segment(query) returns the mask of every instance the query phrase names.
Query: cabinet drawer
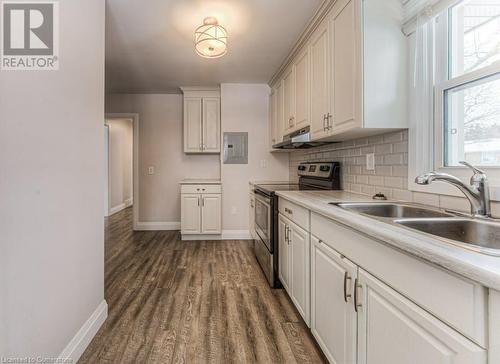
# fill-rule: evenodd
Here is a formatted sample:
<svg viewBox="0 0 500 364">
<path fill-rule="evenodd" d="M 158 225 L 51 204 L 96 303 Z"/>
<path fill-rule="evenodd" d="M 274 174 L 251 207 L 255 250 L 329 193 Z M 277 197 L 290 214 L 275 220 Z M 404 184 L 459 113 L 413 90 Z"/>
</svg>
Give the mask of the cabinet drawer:
<svg viewBox="0 0 500 364">
<path fill-rule="evenodd" d="M 297 224 L 298 226 L 307 231 L 311 230 L 310 229 L 310 214 L 308 210 L 289 201 L 280 197 L 279 200 L 279 211 L 281 214 Z"/>
<path fill-rule="evenodd" d="M 458 276 L 388 246 L 381 242 L 359 233 L 320 215 L 311 213 L 311 233 L 318 238 L 385 283 L 483 347 L 486 347 L 487 291 L 484 287 L 463 277 Z"/>
<path fill-rule="evenodd" d="M 212 194 L 220 194 L 221 192 L 221 185 L 213 185 L 215 184 L 207 185 L 201 185 L 187 184 L 183 184 L 185 185 L 181 185 L 181 193 L 187 193 L 191 194 L 195 193 Z"/>
</svg>

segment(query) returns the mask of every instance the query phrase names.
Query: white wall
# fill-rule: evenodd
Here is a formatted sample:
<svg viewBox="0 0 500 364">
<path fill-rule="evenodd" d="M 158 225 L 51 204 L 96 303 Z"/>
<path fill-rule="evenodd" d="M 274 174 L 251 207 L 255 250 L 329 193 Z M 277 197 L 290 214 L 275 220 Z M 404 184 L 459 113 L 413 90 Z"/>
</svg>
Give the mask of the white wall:
<svg viewBox="0 0 500 364">
<path fill-rule="evenodd" d="M 103 177 L 104 144 L 103 133 L 104 105 L 104 45 L 105 3 L 100 0 L 60 1 L 60 69 L 56 71 L 0 71 L 0 318 L 0 356 L 28 356 L 57 357 L 104 299 L 104 270 Z"/>
<path fill-rule="evenodd" d="M 183 153 L 183 100 L 181 94 L 112 94 L 106 96 L 106 113 L 139 113 L 139 222 L 180 223 L 180 189 L 179 182 L 185 178 L 220 178 L 220 168 L 219 155 L 188 155 Z M 155 175 L 148 175 L 148 166 L 155 166 Z"/>
<path fill-rule="evenodd" d="M 249 188 L 248 184 L 250 180 L 282 180 L 287 181 L 289 177 L 289 158 L 288 153 L 269 153 L 268 99 L 270 90 L 267 85 L 259 84 L 221 84 L 221 115 L 223 132 L 248 132 L 249 153 L 248 164 L 222 164 L 223 199 L 223 229 L 226 233 L 230 231 L 248 231 L 249 214 Z M 265 161 L 266 168 L 261 166 L 261 161 Z"/>
<path fill-rule="evenodd" d="M 132 120 L 126 119 L 112 119 L 107 121 L 109 128 L 109 156 L 108 167 L 109 175 L 109 206 L 112 213 L 132 204 L 133 186 L 133 125 Z"/>
</svg>

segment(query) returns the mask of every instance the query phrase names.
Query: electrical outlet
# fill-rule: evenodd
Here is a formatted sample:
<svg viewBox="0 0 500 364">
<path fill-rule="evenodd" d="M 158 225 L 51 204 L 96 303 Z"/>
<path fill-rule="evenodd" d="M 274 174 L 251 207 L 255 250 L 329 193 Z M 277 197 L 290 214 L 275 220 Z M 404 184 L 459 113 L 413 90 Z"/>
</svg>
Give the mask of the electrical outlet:
<svg viewBox="0 0 500 364">
<path fill-rule="evenodd" d="M 267 161 L 268 160 L 264 159 L 260 161 L 260 167 L 263 168 L 267 168 Z"/>
<path fill-rule="evenodd" d="M 148 175 L 154 175 L 155 171 L 155 170 L 154 166 L 149 166 L 148 169 Z"/>
<path fill-rule="evenodd" d="M 370 153 L 366 155 L 366 169 L 369 170 L 375 170 L 375 157 L 374 153 Z"/>
</svg>

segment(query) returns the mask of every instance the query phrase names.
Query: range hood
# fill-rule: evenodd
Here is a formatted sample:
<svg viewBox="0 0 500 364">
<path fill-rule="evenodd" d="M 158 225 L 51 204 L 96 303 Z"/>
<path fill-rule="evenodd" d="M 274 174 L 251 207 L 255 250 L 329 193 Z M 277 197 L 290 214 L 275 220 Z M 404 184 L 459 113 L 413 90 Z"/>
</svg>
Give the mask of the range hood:
<svg viewBox="0 0 500 364">
<path fill-rule="evenodd" d="M 310 128 L 309 126 L 284 136 L 283 142 L 273 145 L 273 148 L 278 149 L 305 149 L 325 145 L 333 142 L 324 142 L 310 141 Z"/>
</svg>

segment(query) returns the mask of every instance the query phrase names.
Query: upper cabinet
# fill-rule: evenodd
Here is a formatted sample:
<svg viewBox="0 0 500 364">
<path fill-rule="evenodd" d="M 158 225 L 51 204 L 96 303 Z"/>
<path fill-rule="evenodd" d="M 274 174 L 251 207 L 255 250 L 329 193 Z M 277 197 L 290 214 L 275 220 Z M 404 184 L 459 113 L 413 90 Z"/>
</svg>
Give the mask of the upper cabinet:
<svg viewBox="0 0 500 364">
<path fill-rule="evenodd" d="M 402 4 L 400 0 L 336 0 L 320 17 L 324 18 L 302 38 L 301 44 L 274 77 L 270 85 L 278 87 L 284 83 L 284 114 L 281 132 L 284 136 L 300 128 L 310 126 L 312 140 L 339 141 L 386 132 L 390 130 L 407 128 L 406 105 L 406 39 L 401 30 L 403 18 Z"/>
<path fill-rule="evenodd" d="M 184 94 L 184 153 L 220 153 L 221 128 L 220 115 L 220 92 L 218 88 L 183 87 L 182 90 Z"/>
</svg>

